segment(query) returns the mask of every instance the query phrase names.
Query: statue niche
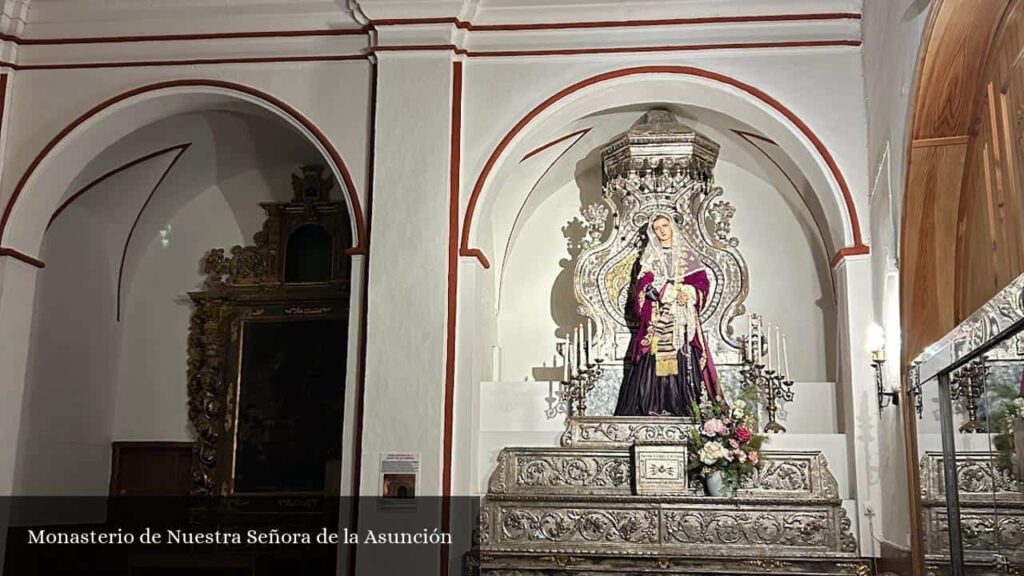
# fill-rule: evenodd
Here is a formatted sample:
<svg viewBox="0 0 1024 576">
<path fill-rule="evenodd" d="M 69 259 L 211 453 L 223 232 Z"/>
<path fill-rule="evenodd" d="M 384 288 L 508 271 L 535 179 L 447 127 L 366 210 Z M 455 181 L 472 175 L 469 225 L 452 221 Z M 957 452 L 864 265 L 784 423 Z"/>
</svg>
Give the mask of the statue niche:
<svg viewBox="0 0 1024 576">
<path fill-rule="evenodd" d="M 334 183 L 321 166 L 303 166 L 301 175 L 292 175 L 293 197 L 292 201 L 260 203 L 267 216 L 252 245 L 210 250 L 201 262 L 202 271 L 206 276 L 203 291 L 189 293 L 193 306 L 188 345 L 188 381 L 189 419 L 196 436 L 192 470 L 192 493 L 199 495 L 269 494 L 328 494 L 339 490 L 350 285 L 350 259 L 346 253 L 351 233 L 345 204 L 328 198 Z"/>
<path fill-rule="evenodd" d="M 579 314 L 593 329 L 575 329 L 572 345 L 562 347 L 571 369 L 567 426 L 559 447 L 506 447 L 500 451 L 481 506 L 478 551 L 468 564 L 479 576 L 598 574 L 809 574 L 856 576 L 870 573 L 870 561 L 860 559 L 836 481 L 822 452 L 762 451 L 763 466 L 745 479 L 733 497 L 707 496 L 701 482 L 690 482 L 688 441 L 696 422 L 681 409 L 654 414 L 612 416 L 621 394 L 654 378 L 676 374 L 665 386 L 690 387 L 689 395 L 713 383 L 727 392 L 742 385 L 744 342 L 733 335 L 732 320 L 743 313 L 748 289 L 746 265 L 728 228 L 734 211 L 711 180 L 719 146 L 707 137 L 678 123 L 668 110 L 652 110 L 603 150 L 603 192 L 601 201 L 582 209 L 590 229 L 573 276 Z M 704 353 L 718 380 L 696 374 L 693 366 L 702 367 L 700 352 Z M 667 303 L 670 322 L 650 310 Z M 693 377 L 681 375 L 689 361 Z"/>
<path fill-rule="evenodd" d="M 602 149 L 603 188 L 601 201 L 583 208 L 589 231 L 574 274 L 574 288 L 580 315 L 594 322 L 589 342 L 592 357 L 606 359 L 600 375 L 586 386 L 583 415 L 611 416 L 689 415 L 689 400 L 698 400 L 702 390 L 716 397 L 739 383 L 735 367 L 742 362 L 743 346 L 731 327 L 734 318 L 745 313 L 744 301 L 748 292 L 747 267 L 729 228 L 735 209 L 721 198 L 724 190 L 711 184 L 720 146 L 704 135 L 679 123 L 670 111 L 654 109 L 648 112 L 626 133 Z"/>
</svg>

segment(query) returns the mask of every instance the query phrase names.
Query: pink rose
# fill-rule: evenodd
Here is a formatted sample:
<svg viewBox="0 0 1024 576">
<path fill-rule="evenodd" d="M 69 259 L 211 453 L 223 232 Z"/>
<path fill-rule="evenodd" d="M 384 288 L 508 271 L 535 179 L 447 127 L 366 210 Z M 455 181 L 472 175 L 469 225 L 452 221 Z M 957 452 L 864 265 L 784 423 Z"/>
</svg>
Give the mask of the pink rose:
<svg viewBox="0 0 1024 576">
<path fill-rule="evenodd" d="M 723 423 L 718 419 L 711 419 L 704 423 L 702 430 L 704 436 L 712 437 L 724 433 L 726 429 Z"/>
<path fill-rule="evenodd" d="M 759 461 L 759 455 L 757 451 L 752 451 L 748 454 L 748 458 L 752 464 L 756 465 Z"/>
<path fill-rule="evenodd" d="M 739 442 L 735 439 L 730 439 L 729 442 L 730 447 L 735 450 L 739 448 Z"/>
<path fill-rule="evenodd" d="M 734 435 L 739 442 L 744 443 L 750 441 L 752 437 L 752 433 L 748 428 L 744 427 L 740 427 L 735 430 Z"/>
</svg>

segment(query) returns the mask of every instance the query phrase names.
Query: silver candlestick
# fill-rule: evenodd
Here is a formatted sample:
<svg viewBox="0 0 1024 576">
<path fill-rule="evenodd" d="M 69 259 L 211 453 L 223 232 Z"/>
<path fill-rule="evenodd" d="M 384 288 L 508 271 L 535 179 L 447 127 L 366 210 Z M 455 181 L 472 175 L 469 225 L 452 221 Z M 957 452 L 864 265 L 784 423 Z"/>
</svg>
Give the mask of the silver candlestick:
<svg viewBox="0 0 1024 576">
<path fill-rule="evenodd" d="M 592 362 L 588 361 L 575 370 L 570 369 L 570 376 L 566 386 L 568 390 L 568 400 L 571 414 L 585 416 L 587 408 L 587 397 L 603 375 L 603 359 L 597 357 Z"/>
<path fill-rule="evenodd" d="M 766 400 L 765 409 L 768 419 L 763 431 L 767 433 L 785 433 L 787 429 L 778 422 L 777 415 L 781 402 L 790 402 L 795 398 L 792 389 L 793 381 L 787 378 L 780 372 L 770 369 L 766 369 L 765 365 L 745 354 L 743 366 L 740 372 L 744 382 L 745 387 L 753 386 Z M 744 346 L 745 351 L 749 348 Z"/>
</svg>

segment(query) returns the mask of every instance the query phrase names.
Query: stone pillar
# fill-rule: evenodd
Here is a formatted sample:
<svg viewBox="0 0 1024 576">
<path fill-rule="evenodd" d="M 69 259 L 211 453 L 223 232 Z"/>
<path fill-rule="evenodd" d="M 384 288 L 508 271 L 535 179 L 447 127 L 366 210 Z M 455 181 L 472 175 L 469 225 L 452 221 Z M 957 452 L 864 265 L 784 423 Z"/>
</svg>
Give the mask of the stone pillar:
<svg viewBox="0 0 1024 576">
<path fill-rule="evenodd" d="M 842 424 L 850 456 L 851 484 L 851 497 L 856 499 L 858 507 L 856 512 L 857 534 L 861 555 L 871 555 L 873 548 L 871 525 L 879 503 L 879 464 L 878 445 L 879 423 L 875 383 L 870 353 L 867 348 L 874 317 L 871 280 L 871 263 L 869 255 L 845 257 L 833 270 L 837 294 L 837 317 L 839 329 L 840 403 L 844 417 Z"/>
<path fill-rule="evenodd" d="M 374 174 L 369 269 L 365 399 L 362 450 L 361 495 L 380 495 L 380 456 L 388 452 L 412 452 L 421 455 L 417 496 L 436 496 L 444 494 L 444 435 L 451 422 L 446 419 L 445 396 L 447 350 L 450 237 L 449 204 L 453 54 L 450 50 L 412 50 L 380 51 L 378 65 Z M 412 547 L 404 557 L 384 557 L 371 547 L 360 547 L 357 556 L 358 574 L 428 573 L 424 570 L 431 565 L 440 568 L 441 559 L 427 547 Z M 359 530 L 373 529 L 373 511 L 361 512 Z"/>
<path fill-rule="evenodd" d="M 3 441 L 0 445 L 0 496 L 14 495 L 16 464 L 19 441 L 23 400 L 25 389 L 36 282 L 38 269 L 10 256 L 0 256 L 0 437 Z"/>
</svg>

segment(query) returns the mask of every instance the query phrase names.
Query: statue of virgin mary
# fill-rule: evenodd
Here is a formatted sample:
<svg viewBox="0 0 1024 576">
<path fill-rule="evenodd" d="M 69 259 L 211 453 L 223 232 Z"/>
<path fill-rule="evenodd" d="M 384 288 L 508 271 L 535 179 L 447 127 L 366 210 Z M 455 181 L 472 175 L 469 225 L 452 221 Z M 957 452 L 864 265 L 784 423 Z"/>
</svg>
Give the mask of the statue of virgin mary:
<svg viewBox="0 0 1024 576">
<path fill-rule="evenodd" d="M 648 242 L 640 258 L 640 269 L 635 286 L 635 313 L 639 320 L 636 332 L 632 336 L 626 358 L 628 364 L 615 411 L 616 416 L 691 416 L 691 403 L 701 401 L 704 394 L 713 399 L 721 398 L 717 372 L 700 321 L 700 313 L 708 298 L 709 278 L 700 258 L 686 246 L 681 233 L 667 214 L 657 214 L 651 219 L 647 232 Z"/>
</svg>

